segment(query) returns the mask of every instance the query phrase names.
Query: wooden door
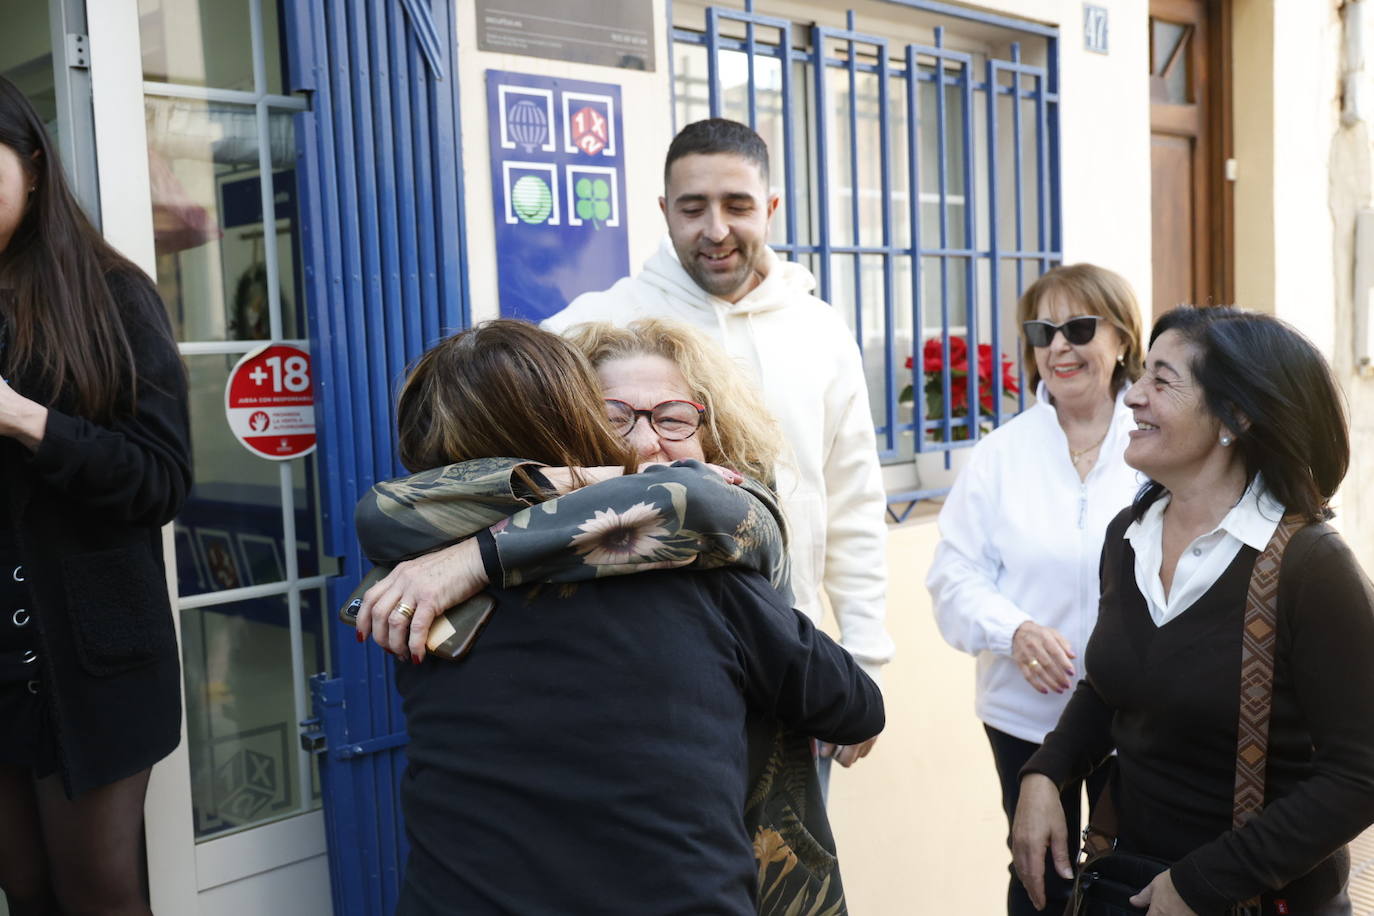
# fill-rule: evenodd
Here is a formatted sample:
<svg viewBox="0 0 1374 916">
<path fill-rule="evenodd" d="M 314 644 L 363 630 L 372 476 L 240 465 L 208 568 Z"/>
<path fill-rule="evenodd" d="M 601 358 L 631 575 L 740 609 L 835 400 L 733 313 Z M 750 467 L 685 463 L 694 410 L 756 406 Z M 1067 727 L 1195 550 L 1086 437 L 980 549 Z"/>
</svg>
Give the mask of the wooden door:
<svg viewBox="0 0 1374 916">
<path fill-rule="evenodd" d="M 1150 0 L 1150 50 L 1153 276 L 1153 305 L 1155 316 L 1180 303 L 1229 304 L 1233 297 L 1231 186 L 1224 166 L 1231 154 L 1229 71 L 1229 0 Z"/>
</svg>

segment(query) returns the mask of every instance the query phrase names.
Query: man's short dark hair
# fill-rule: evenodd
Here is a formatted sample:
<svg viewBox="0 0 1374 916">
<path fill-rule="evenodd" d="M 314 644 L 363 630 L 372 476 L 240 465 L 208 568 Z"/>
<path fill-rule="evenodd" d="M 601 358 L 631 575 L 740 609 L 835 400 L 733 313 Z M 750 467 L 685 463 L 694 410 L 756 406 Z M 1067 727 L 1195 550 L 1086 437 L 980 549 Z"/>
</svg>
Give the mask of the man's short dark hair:
<svg viewBox="0 0 1374 916">
<path fill-rule="evenodd" d="M 679 159 L 691 154 L 731 154 L 740 156 L 755 164 L 766 185 L 769 173 L 769 156 L 767 146 L 759 135 L 745 124 L 722 118 L 711 118 L 689 124 L 678 133 L 671 143 L 666 156 L 664 178 L 666 187 L 672 164 Z"/>
</svg>

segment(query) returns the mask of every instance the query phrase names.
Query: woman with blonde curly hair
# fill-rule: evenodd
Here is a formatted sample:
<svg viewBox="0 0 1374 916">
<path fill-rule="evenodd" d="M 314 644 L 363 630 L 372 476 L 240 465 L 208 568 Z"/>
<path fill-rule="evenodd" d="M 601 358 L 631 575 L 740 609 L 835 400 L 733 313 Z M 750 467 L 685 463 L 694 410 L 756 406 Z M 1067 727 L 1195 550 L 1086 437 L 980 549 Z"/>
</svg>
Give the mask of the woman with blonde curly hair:
<svg viewBox="0 0 1374 916">
<path fill-rule="evenodd" d="M 607 399 L 614 400 L 609 390 L 651 378 L 660 388 L 663 383 L 679 387 L 705 408 L 698 435 L 707 460 L 761 481 L 772 483 L 783 437 L 777 421 L 761 406 L 758 393 L 724 351 L 688 325 L 665 319 L 641 319 L 622 327 L 602 322 L 580 324 L 569 329 L 565 337 L 586 356 L 598 373 Z M 664 441 L 651 441 L 649 425 L 636 424 L 627 437 L 639 450 L 643 462 L 671 456 Z"/>
</svg>

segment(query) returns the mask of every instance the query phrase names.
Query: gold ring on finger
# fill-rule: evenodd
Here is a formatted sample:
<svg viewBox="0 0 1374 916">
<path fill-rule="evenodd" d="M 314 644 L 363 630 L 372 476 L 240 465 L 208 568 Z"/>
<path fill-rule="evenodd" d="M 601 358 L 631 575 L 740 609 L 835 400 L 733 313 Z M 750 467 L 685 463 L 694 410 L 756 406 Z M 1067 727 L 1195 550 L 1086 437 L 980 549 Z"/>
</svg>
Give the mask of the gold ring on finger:
<svg viewBox="0 0 1374 916">
<path fill-rule="evenodd" d="M 1041 664 L 1038 659 L 1031 659 L 1028 664 L 1029 667 L 1037 667 Z"/>
<path fill-rule="evenodd" d="M 415 612 L 415 607 L 405 603 L 399 603 L 395 609 L 395 613 L 398 613 L 407 619 L 410 620 Z"/>
</svg>

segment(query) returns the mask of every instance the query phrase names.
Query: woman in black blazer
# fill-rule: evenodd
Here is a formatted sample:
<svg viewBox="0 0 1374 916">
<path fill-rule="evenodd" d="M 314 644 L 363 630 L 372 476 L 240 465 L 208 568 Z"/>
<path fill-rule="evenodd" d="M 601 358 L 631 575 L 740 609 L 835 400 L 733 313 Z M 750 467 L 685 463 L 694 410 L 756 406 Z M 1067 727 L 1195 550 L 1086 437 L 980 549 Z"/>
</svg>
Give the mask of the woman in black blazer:
<svg viewBox="0 0 1374 916">
<path fill-rule="evenodd" d="M 164 308 L 147 276 L 110 247 L 87 220 L 67 187 L 56 151 L 31 105 L 12 84 L 0 77 L 0 457 L 0 882 L 12 916 L 57 912 L 150 913 L 141 879 L 142 812 L 150 768 L 178 744 L 180 731 L 179 660 L 163 561 L 160 529 L 179 511 L 191 483 L 186 381 Z"/>
</svg>

